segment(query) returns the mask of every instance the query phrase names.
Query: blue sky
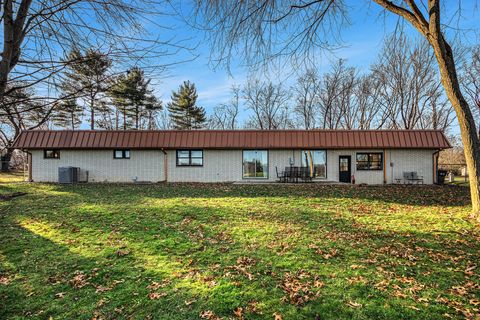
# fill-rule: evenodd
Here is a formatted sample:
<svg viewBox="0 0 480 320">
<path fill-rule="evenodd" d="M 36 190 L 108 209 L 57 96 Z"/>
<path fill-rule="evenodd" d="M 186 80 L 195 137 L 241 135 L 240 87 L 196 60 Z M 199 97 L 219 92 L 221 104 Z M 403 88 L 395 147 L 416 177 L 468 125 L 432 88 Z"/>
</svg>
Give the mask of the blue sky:
<svg viewBox="0 0 480 320">
<path fill-rule="evenodd" d="M 253 73 L 240 58 L 233 59 L 230 69 L 230 73 L 224 68 L 219 67 L 213 68 L 209 61 L 211 50 L 210 44 L 206 39 L 206 34 L 193 28 L 173 11 L 179 11 L 187 18 L 193 7 L 185 1 L 179 0 L 173 7 L 156 8 L 166 14 L 155 17 L 145 17 L 143 24 L 148 33 L 144 37 L 179 42 L 194 49 L 189 52 L 181 51 L 177 54 L 164 57 L 152 63 L 156 65 L 175 64 L 160 73 L 152 74 L 153 78 L 152 84 L 157 95 L 164 101 L 164 106 L 170 99 L 172 90 L 176 90 L 183 81 L 190 80 L 196 84 L 199 97 L 198 104 L 206 109 L 209 114 L 216 105 L 227 102 L 231 98 L 230 89 L 233 84 L 240 85 Z M 341 48 L 330 53 L 319 51 L 316 65 L 320 73 L 328 71 L 332 60 L 339 58 L 346 59 L 348 64 L 355 67 L 361 72 L 367 72 L 371 64 L 377 57 L 382 47 L 384 38 L 390 34 L 401 19 L 392 14 L 384 15 L 382 9 L 371 0 L 346 0 L 350 23 L 341 30 Z M 477 0 L 462 0 L 462 6 L 461 15 L 453 14 L 457 11 L 459 2 L 455 0 L 444 0 L 443 22 L 462 29 L 455 32 L 465 45 L 479 44 L 479 38 L 477 32 L 480 26 L 479 12 L 477 6 Z M 252 74 L 258 78 L 268 78 L 276 82 L 281 82 L 288 87 L 294 83 L 296 77 L 301 70 L 295 70 L 288 62 L 283 61 L 280 67 L 272 66 L 268 71 L 263 70 Z M 413 37 L 418 37 L 418 32 L 405 23 L 405 32 Z M 242 110 L 240 122 L 248 118 L 248 112 Z M 122 71 L 128 67 L 121 64 L 117 71 Z M 176 64 L 187 59 L 192 61 Z M 159 24 L 166 28 L 158 28 Z M 193 56 L 197 57 L 191 60 Z"/>
<path fill-rule="evenodd" d="M 176 25 L 172 31 L 177 39 L 185 39 L 190 38 L 189 44 L 198 46 L 195 51 L 198 56 L 195 60 L 180 64 L 168 70 L 155 84 L 156 93 L 166 102 L 168 101 L 172 90 L 176 89 L 185 80 L 193 81 L 196 85 L 199 96 L 198 103 L 209 111 L 216 105 L 223 102 L 227 102 L 230 98 L 229 90 L 232 84 L 241 84 L 248 76 L 250 72 L 247 67 L 242 67 L 243 61 L 237 59 L 233 61 L 230 75 L 225 69 L 219 68 L 213 69 L 209 62 L 210 49 L 209 43 L 205 41 L 202 32 L 193 30 L 177 18 L 164 22 Z M 322 54 L 318 67 L 321 73 L 328 70 L 330 61 L 335 58 L 347 59 L 349 65 L 355 66 L 362 72 L 368 71 L 369 66 L 376 58 L 381 48 L 384 37 L 390 34 L 399 20 L 396 16 L 392 15 L 383 16 L 379 6 L 369 1 L 354 1 L 348 0 L 350 24 L 344 28 L 341 34 L 343 47 L 332 54 Z M 461 38 L 464 43 L 471 45 L 479 41 L 475 31 L 469 30 L 480 27 L 479 14 L 475 0 L 462 2 L 462 14 L 454 16 L 453 24 L 457 25 L 464 29 L 461 33 Z M 280 73 L 272 67 L 268 72 L 260 72 L 260 77 L 268 75 L 289 85 L 295 80 L 295 73 L 288 72 L 289 77 L 285 76 L 285 70 L 291 71 L 292 67 L 287 64 Z M 458 7 L 458 1 L 448 1 L 443 19 L 446 23 Z M 405 31 L 412 36 L 417 36 L 417 32 L 407 25 Z M 191 8 L 183 2 L 180 11 L 188 13 Z M 186 54 L 175 58 L 180 59 L 190 57 Z M 248 116 L 244 113 L 242 119 Z"/>
</svg>

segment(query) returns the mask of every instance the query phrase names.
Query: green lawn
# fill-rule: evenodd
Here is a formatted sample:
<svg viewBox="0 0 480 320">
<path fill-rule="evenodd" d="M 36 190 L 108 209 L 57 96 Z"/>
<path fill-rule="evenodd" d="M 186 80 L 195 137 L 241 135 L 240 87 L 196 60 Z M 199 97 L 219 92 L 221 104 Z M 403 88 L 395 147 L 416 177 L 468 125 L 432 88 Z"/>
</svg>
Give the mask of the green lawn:
<svg viewBox="0 0 480 320">
<path fill-rule="evenodd" d="M 85 185 L 71 186 L 13 183 L 0 185 L 0 194 L 28 191 L 28 195 L 0 202 L 0 319 L 204 319 L 410 319 L 473 318 L 480 313 L 480 227 L 469 220 L 468 187 L 393 186 L 377 187 L 314 185 L 205 185 L 183 184 L 133 185 Z"/>
<path fill-rule="evenodd" d="M 26 180 L 24 174 L 24 172 L 20 171 L 10 171 L 12 172 L 4 173 L 2 172 L 0 175 L 0 183 L 5 183 L 22 182 Z"/>
</svg>

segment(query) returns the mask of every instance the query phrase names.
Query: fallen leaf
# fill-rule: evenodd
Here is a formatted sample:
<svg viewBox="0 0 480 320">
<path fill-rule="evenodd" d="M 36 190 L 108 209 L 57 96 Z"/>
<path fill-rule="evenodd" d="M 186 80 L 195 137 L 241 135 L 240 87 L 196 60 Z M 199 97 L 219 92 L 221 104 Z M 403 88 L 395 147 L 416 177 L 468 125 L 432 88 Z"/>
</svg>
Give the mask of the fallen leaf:
<svg viewBox="0 0 480 320">
<path fill-rule="evenodd" d="M 77 272 L 76 274 L 70 282 L 74 288 L 81 288 L 87 285 L 88 284 L 86 275 L 80 272 Z"/>
<path fill-rule="evenodd" d="M 148 297 L 150 298 L 148 299 L 154 300 L 158 299 L 167 295 L 168 294 L 164 292 L 160 293 L 156 292 L 151 292 L 153 293 L 149 293 Z"/>
<path fill-rule="evenodd" d="M 354 308 L 358 308 L 362 307 L 362 304 L 352 301 L 348 301 L 347 305 L 350 307 Z"/>
<path fill-rule="evenodd" d="M 106 287 L 101 285 L 98 285 L 96 288 L 96 293 L 101 293 L 106 292 L 111 290 L 111 288 L 110 287 Z"/>
<path fill-rule="evenodd" d="M 217 316 L 214 312 L 210 310 L 205 310 L 207 311 L 202 311 L 200 314 L 200 318 L 210 320 L 220 320 L 221 318 Z"/>
<path fill-rule="evenodd" d="M 184 301 L 185 305 L 188 306 L 189 306 L 195 302 L 197 301 L 195 300 L 191 300 L 187 301 Z"/>
<path fill-rule="evenodd" d="M 470 301 L 469 299 L 469 303 L 475 306 L 476 306 L 480 305 L 480 300 L 475 299 L 471 299 Z"/>
<path fill-rule="evenodd" d="M 243 308 L 241 307 L 237 307 L 234 311 L 234 316 L 235 314 L 236 318 L 241 319 L 243 319 Z"/>
<path fill-rule="evenodd" d="M 10 283 L 10 279 L 6 276 L 0 275 L 0 285 L 8 285 Z"/>
<path fill-rule="evenodd" d="M 130 254 L 130 251 L 125 249 L 121 249 L 117 251 L 116 254 L 118 257 L 122 257 Z"/>
</svg>

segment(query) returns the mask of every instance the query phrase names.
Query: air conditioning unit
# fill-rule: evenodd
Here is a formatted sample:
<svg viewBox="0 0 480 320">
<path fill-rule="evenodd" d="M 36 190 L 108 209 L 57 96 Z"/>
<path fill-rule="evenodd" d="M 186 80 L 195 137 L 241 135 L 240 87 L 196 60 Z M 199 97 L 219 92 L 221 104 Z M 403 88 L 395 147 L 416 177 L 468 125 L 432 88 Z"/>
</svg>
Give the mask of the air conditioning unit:
<svg viewBox="0 0 480 320">
<path fill-rule="evenodd" d="M 80 168 L 76 167 L 59 167 L 58 170 L 58 182 L 62 184 L 70 184 L 77 183 L 79 174 Z"/>
</svg>

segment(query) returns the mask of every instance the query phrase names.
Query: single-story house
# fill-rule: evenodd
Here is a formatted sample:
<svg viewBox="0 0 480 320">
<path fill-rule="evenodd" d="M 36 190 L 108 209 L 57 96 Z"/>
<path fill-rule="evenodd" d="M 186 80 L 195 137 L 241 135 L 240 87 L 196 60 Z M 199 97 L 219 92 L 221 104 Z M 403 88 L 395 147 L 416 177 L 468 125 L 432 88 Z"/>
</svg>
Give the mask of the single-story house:
<svg viewBox="0 0 480 320">
<path fill-rule="evenodd" d="M 439 150 L 451 147 L 443 132 L 434 130 L 257 130 L 207 130 L 185 131 L 166 130 L 144 131 L 67 131 L 53 130 L 45 131 L 36 130 L 22 132 L 14 144 L 14 148 L 23 150 L 28 156 L 29 180 L 40 182 L 58 182 L 58 167 L 72 166 L 80 168 L 80 180 L 92 182 L 228 182 L 251 181 L 277 181 L 277 172 L 291 166 L 308 167 L 313 180 L 351 183 L 354 177 L 356 183 L 385 184 L 400 182 L 406 172 L 416 172 L 426 184 L 435 183 Z"/>
</svg>

